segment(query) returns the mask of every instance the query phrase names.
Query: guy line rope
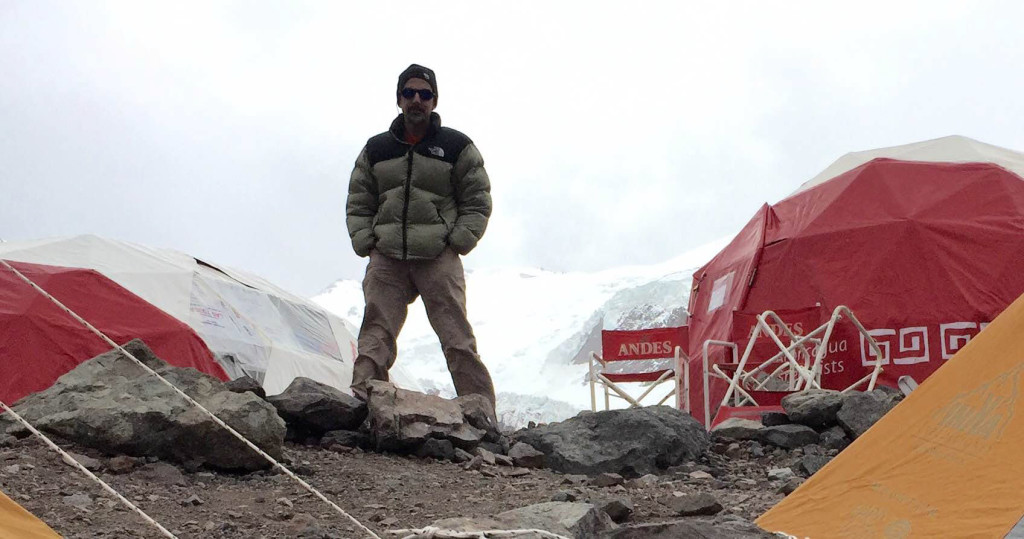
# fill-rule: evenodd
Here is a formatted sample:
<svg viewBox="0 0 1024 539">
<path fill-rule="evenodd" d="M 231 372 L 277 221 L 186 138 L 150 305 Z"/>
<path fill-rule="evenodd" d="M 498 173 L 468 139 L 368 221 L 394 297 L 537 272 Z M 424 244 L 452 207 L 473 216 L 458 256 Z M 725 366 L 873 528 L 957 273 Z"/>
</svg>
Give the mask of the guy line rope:
<svg viewBox="0 0 1024 539">
<path fill-rule="evenodd" d="M 377 534 L 362 524 L 317 490 L 221 420 L 215 415 L 126 350 L 112 340 L 12 266 L 6 260 L 0 259 L 0 263 L 83 325 L 102 339 L 113 348 L 117 349 L 150 374 L 154 376 L 191 404 L 212 418 L 215 422 L 302 486 L 308 491 L 329 505 L 337 512 L 348 519 L 374 539 L 381 539 Z M 114 493 L 122 502 L 127 503 L 130 508 L 143 515 L 147 521 L 156 526 L 167 536 L 174 537 L 173 535 L 125 499 L 79 464 L 79 468 L 87 473 L 89 477 L 97 481 L 107 490 Z M 27 425 L 33 433 L 42 436 L 21 418 L 15 414 L 17 418 Z M 13 414 L 13 410 L 4 405 L 3 408 Z M 46 439 L 49 445 L 56 448 L 55 444 Z"/>
</svg>

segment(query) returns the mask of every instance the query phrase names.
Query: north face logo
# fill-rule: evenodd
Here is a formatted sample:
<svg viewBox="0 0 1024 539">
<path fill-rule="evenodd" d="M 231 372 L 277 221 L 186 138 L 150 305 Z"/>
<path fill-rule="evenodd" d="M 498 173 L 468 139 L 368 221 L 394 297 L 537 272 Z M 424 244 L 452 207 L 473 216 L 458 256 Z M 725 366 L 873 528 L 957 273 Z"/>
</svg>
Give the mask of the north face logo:
<svg viewBox="0 0 1024 539">
<path fill-rule="evenodd" d="M 432 155 L 439 157 L 444 157 L 444 152 L 442 148 L 437 146 L 435 146 L 428 148 L 428 150 Z"/>
</svg>

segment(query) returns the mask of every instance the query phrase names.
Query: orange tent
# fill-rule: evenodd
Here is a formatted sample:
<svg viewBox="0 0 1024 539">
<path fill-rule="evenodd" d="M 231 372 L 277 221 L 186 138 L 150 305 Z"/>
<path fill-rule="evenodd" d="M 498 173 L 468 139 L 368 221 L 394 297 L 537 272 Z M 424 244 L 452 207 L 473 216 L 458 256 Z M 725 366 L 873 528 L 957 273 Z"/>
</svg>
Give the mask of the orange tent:
<svg viewBox="0 0 1024 539">
<path fill-rule="evenodd" d="M 8 497 L 0 491 L 0 539 L 58 539 L 61 537 L 44 523 Z"/>
<path fill-rule="evenodd" d="M 831 462 L 755 522 L 764 529 L 802 537 L 1003 537 L 1024 527 L 1018 524 L 1024 514 L 1024 459 L 1020 458 L 1024 440 L 1024 299 L 1023 295 L 894 409 Z"/>
</svg>

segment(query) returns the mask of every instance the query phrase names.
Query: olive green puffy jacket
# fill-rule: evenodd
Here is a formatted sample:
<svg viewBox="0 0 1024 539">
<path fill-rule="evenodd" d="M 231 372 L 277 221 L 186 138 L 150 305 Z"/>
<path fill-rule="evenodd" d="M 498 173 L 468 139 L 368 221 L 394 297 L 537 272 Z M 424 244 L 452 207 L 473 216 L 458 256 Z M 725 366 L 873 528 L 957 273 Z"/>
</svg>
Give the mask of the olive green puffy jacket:
<svg viewBox="0 0 1024 539">
<path fill-rule="evenodd" d="M 401 260 L 435 259 L 448 246 L 463 255 L 471 251 L 484 234 L 491 211 L 490 183 L 480 153 L 469 138 L 456 130 L 441 127 L 439 116 L 434 112 L 428 134 L 415 146 L 403 141 L 404 119 L 400 114 L 388 131 L 370 138 L 358 157 L 350 180 L 347 207 L 347 226 L 355 253 L 365 257 L 374 249 L 388 257 Z"/>
</svg>

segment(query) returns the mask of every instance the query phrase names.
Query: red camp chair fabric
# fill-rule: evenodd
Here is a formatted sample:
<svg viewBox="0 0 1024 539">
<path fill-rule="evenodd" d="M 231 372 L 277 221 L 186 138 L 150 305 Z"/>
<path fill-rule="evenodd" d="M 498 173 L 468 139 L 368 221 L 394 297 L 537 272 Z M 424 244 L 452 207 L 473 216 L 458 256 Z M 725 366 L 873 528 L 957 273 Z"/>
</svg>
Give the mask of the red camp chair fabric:
<svg viewBox="0 0 1024 539">
<path fill-rule="evenodd" d="M 626 400 L 632 406 L 640 406 L 641 402 L 656 386 L 665 381 L 674 381 L 677 385 L 670 394 L 661 399 L 658 404 L 681 391 L 677 384 L 682 384 L 679 373 L 681 369 L 680 357 L 687 341 L 687 327 L 659 328 L 636 330 L 602 330 L 602 355 L 592 354 L 590 383 L 592 395 L 592 407 L 596 410 L 595 384 L 604 385 L 606 409 L 608 407 L 609 389 L 617 396 Z M 614 362 L 655 360 L 672 358 L 672 365 L 667 368 L 662 364 L 652 370 L 648 364 L 644 370 L 636 370 L 613 372 L 608 364 Z M 632 382 L 655 384 L 636 398 L 619 388 L 618 384 Z"/>
</svg>

